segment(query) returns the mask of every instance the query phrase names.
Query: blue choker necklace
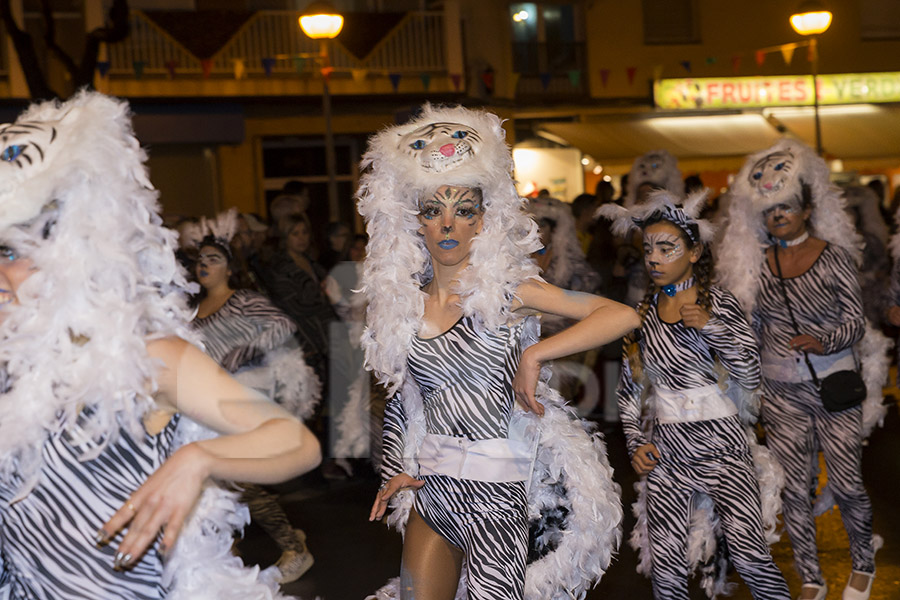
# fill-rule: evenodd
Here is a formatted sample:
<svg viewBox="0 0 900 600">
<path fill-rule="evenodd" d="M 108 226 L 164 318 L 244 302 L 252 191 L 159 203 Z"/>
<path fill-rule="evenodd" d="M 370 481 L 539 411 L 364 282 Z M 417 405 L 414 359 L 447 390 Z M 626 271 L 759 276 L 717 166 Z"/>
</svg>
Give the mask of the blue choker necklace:
<svg viewBox="0 0 900 600">
<path fill-rule="evenodd" d="M 798 245 L 804 242 L 809 238 L 809 232 L 805 232 L 793 240 L 786 241 L 777 238 L 777 242 L 780 247 L 784 249 L 785 248 Z"/>
<path fill-rule="evenodd" d="M 690 278 L 678 284 L 668 284 L 660 287 L 661 291 L 670 297 L 674 297 L 677 293 L 688 289 L 694 286 L 695 282 L 695 277 L 690 277 Z"/>
</svg>

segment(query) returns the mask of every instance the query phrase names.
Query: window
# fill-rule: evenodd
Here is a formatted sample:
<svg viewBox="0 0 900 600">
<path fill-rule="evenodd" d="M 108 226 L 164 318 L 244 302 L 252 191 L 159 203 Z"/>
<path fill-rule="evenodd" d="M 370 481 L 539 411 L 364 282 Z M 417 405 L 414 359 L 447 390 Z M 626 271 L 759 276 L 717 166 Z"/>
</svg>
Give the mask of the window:
<svg viewBox="0 0 900 600">
<path fill-rule="evenodd" d="M 900 39 L 900 3 L 895 0 L 862 0 L 860 6 L 860 13 L 861 39 L 869 41 Z"/>
<path fill-rule="evenodd" d="M 696 44 L 701 42 L 696 0 L 642 0 L 644 37 L 644 43 L 648 45 Z"/>
<path fill-rule="evenodd" d="M 583 52 L 583 44 L 576 24 L 578 20 L 577 9 L 573 4 L 555 3 L 516 2 L 510 4 L 510 17 L 512 25 L 513 51 L 513 71 L 524 74 L 555 73 L 559 74 L 584 67 Z"/>
</svg>

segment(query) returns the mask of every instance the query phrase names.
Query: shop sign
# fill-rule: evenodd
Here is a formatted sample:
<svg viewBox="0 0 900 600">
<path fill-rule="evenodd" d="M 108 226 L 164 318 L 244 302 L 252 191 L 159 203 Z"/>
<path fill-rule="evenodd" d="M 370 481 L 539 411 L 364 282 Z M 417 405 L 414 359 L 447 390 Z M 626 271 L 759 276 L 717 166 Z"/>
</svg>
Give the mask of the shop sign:
<svg viewBox="0 0 900 600">
<path fill-rule="evenodd" d="M 712 78 L 663 79 L 654 83 L 654 100 L 657 107 L 669 110 L 684 110 L 813 105 L 812 87 L 813 79 L 811 75 L 795 76 Z M 900 72 L 818 75 L 819 105 L 896 102 L 900 102 Z"/>
</svg>

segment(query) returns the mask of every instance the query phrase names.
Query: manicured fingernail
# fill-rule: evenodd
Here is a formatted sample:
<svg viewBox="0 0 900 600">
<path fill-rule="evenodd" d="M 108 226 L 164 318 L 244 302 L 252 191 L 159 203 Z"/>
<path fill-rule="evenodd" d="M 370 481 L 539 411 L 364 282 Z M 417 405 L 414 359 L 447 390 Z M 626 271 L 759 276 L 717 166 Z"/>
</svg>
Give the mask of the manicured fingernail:
<svg viewBox="0 0 900 600">
<path fill-rule="evenodd" d="M 104 530 L 100 529 L 96 534 L 94 539 L 97 546 L 107 544 L 109 537 L 108 533 Z"/>
<path fill-rule="evenodd" d="M 114 563 L 114 568 L 120 569 L 126 566 L 131 562 L 132 556 L 131 554 L 123 554 L 122 552 L 118 552 L 115 556 Z"/>
<path fill-rule="evenodd" d="M 169 549 L 167 545 L 163 543 L 162 542 L 159 546 L 159 553 L 164 557 L 166 557 L 168 553 Z"/>
</svg>

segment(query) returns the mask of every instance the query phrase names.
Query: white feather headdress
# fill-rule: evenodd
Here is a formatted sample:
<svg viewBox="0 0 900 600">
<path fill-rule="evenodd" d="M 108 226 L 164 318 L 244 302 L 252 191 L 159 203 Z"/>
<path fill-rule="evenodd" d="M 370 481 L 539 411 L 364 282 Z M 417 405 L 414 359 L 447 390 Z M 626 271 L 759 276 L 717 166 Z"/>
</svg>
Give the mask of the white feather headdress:
<svg viewBox="0 0 900 600">
<path fill-rule="evenodd" d="M 362 282 L 368 303 L 367 326 L 362 338 L 367 364 L 392 393 L 401 385 L 406 373 L 406 358 L 412 336 L 419 330 L 424 310 L 424 293 L 419 288 L 431 278 L 431 259 L 419 234 L 418 203 L 445 184 L 481 189 L 485 208 L 482 231 L 473 239 L 469 265 L 460 277 L 458 288 L 464 315 L 476 315 L 482 325 L 490 330 L 510 320 L 509 304 L 519 284 L 529 277 L 537 277 L 538 269 L 528 255 L 540 248 L 535 224 L 523 210 L 524 201 L 518 196 L 511 175 L 513 164 L 500 119 L 495 114 L 458 107 L 446 108 L 425 104 L 419 116 L 407 124 L 388 128 L 373 136 L 361 163 L 364 171 L 358 193 L 358 210 L 366 221 L 369 238 Z"/>
<path fill-rule="evenodd" d="M 183 229 L 183 234 L 192 245 L 199 246 L 207 236 L 211 236 L 217 244 L 230 252 L 230 243 L 237 231 L 239 213 L 235 207 L 218 214 L 212 219 L 202 216 L 199 222 L 186 225 Z"/>
<path fill-rule="evenodd" d="M 626 207 L 630 207 L 638 202 L 638 189 L 645 183 L 651 184 L 654 188 L 666 190 L 680 198 L 684 196 L 684 185 L 681 173 L 677 165 L 677 159 L 665 149 L 651 151 L 637 158 L 634 162 L 628 175 L 628 187 L 624 203 Z"/>
<path fill-rule="evenodd" d="M 708 244 L 715 236 L 715 228 L 708 220 L 698 218 L 705 206 L 709 190 L 705 189 L 693 193 L 682 201 L 681 197 L 666 190 L 653 191 L 644 203 L 628 208 L 609 203 L 602 206 L 597 210 L 596 216 L 612 220 L 611 232 L 620 237 L 627 237 L 634 231 L 640 229 L 646 221 L 656 217 L 671 222 L 683 230 L 688 237 L 695 244 L 698 240 Z M 699 240 L 693 239 L 695 234 L 691 230 L 690 225 L 696 225 L 699 235 Z"/>
<path fill-rule="evenodd" d="M 3 145 L 0 164 L 0 239 L 34 264 L 34 271 L 17 289 L 18 304 L 3 307 L 5 318 L 0 326 L 0 361 L 9 377 L 9 389 L 0 394 L 0 480 L 23 480 L 20 495 L 29 492 L 42 463 L 41 448 L 48 435 L 70 430 L 80 414 L 85 437 L 97 442 L 93 457 L 115 440 L 121 427 L 136 435 L 144 435 L 140 419 L 149 404 L 157 367 L 146 354 L 146 339 L 176 334 L 190 340 L 184 276 L 174 257 L 175 233 L 164 228 L 157 213 L 157 192 L 151 187 L 143 163 L 147 157 L 133 136 L 127 103 L 85 90 L 65 103 L 47 102 L 31 105 L 15 123 L 1 126 Z"/>
<path fill-rule="evenodd" d="M 734 294 L 748 314 L 753 310 L 764 257 L 763 249 L 771 244 L 763 215 L 764 210 L 781 203 L 798 205 L 803 192 L 803 185 L 808 186 L 812 209 L 809 221 L 810 234 L 827 242 L 848 249 L 858 264 L 862 257 L 862 239 L 844 208 L 845 202 L 841 190 L 830 182 L 830 171 L 824 160 L 816 155 L 809 147 L 796 140 L 783 139 L 770 148 L 749 156 L 736 178 L 732 188 L 726 226 L 718 248 L 716 270 L 720 283 Z"/>
<path fill-rule="evenodd" d="M 575 221 L 569 205 L 554 198 L 542 197 L 531 199 L 528 203 L 528 211 L 538 223 L 543 219 L 547 219 L 555 223 L 550 244 L 553 249 L 553 259 L 550 266 L 543 276 L 548 282 L 568 289 L 573 270 L 577 262 L 584 260 L 584 255 L 578 242 L 575 225 Z"/>
</svg>

